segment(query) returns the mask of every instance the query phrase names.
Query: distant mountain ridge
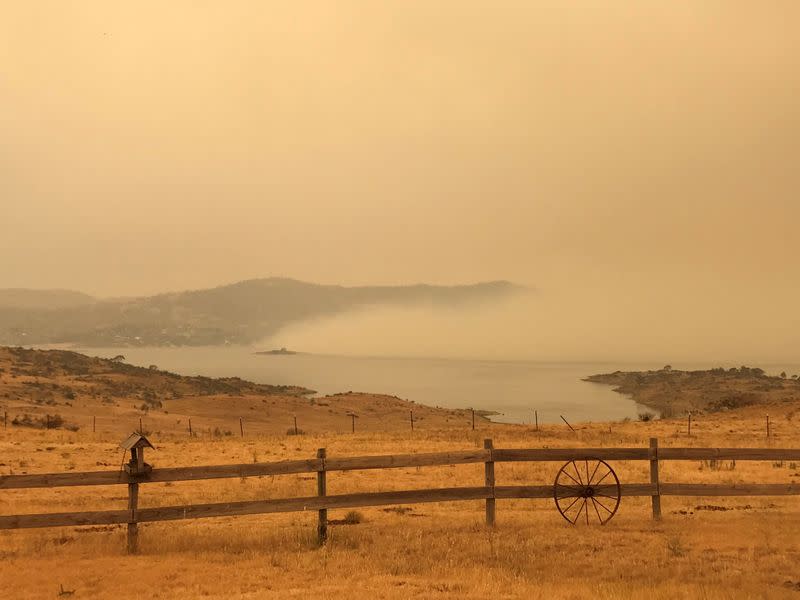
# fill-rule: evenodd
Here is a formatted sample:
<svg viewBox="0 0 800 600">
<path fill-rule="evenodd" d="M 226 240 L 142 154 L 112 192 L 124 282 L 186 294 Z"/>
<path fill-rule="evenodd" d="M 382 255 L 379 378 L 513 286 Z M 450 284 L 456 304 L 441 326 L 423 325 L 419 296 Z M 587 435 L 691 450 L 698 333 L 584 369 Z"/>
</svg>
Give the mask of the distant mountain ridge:
<svg viewBox="0 0 800 600">
<path fill-rule="evenodd" d="M 16 308 L 25 307 L 31 309 L 57 309 L 83 306 L 94 303 L 95 299 L 91 296 L 78 291 L 56 289 L 46 290 L 39 290 L 19 288 L 11 288 L 7 289 L 0 289 L 0 308 Z"/>
<path fill-rule="evenodd" d="M 251 279 L 213 288 L 133 298 L 97 299 L 78 292 L 33 290 L 0 290 L 0 344 L 17 345 L 64 343 L 99 346 L 248 344 L 272 335 L 288 324 L 311 318 L 336 314 L 366 306 L 431 305 L 448 307 L 497 300 L 522 292 L 527 288 L 505 281 L 497 281 L 455 286 L 414 285 L 402 286 L 365 286 L 353 287 L 313 284 L 285 278 Z"/>
</svg>

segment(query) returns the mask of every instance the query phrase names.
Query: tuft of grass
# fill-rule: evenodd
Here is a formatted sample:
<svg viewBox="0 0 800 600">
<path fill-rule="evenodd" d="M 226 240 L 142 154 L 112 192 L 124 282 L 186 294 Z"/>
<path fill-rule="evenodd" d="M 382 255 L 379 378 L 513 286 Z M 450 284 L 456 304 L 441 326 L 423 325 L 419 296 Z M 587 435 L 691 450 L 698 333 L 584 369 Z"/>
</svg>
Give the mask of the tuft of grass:
<svg viewBox="0 0 800 600">
<path fill-rule="evenodd" d="M 363 520 L 363 516 L 360 512 L 356 511 L 348 511 L 342 521 L 346 524 L 352 525 L 361 523 Z"/>
<path fill-rule="evenodd" d="M 687 551 L 686 547 L 683 544 L 681 538 L 677 536 L 673 536 L 667 540 L 666 545 L 670 556 L 673 557 L 678 558 L 686 555 Z"/>
</svg>

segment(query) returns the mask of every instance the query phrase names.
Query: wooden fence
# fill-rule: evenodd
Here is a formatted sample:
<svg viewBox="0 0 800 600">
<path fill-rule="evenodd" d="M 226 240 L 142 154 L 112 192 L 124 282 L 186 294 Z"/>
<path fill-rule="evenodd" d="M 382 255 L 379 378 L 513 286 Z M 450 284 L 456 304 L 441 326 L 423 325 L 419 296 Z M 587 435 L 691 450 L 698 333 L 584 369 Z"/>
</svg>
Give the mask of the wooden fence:
<svg viewBox="0 0 800 600">
<path fill-rule="evenodd" d="M 150 469 L 149 465 L 144 465 L 141 452 L 132 458 L 129 469 L 117 471 L 0 476 L 0 490 L 124 484 L 129 488 L 128 509 L 81 512 L 12 515 L 0 516 L 0 529 L 119 524 L 128 524 L 128 550 L 135 553 L 138 543 L 137 523 L 210 517 L 305 511 L 318 511 L 318 538 L 321 543 L 327 538 L 327 510 L 388 505 L 471 500 L 485 500 L 486 524 L 494 526 L 496 499 L 533 499 L 554 498 L 553 485 L 502 486 L 495 483 L 494 465 L 499 462 L 566 461 L 574 460 L 650 461 L 650 482 L 621 483 L 621 495 L 627 497 L 651 497 L 653 519 L 661 517 L 661 496 L 763 496 L 800 495 L 800 483 L 762 484 L 721 484 L 665 483 L 659 479 L 659 462 L 666 460 L 726 460 L 773 461 L 800 460 L 800 449 L 746 448 L 659 448 L 657 438 L 651 438 L 649 447 L 607 448 L 562 448 L 506 449 L 494 448 L 491 440 L 485 440 L 484 448 L 469 451 L 350 457 L 328 457 L 324 448 L 319 450 L 315 458 L 275 462 Z M 146 508 L 138 508 L 138 486 L 147 483 L 283 475 L 301 473 L 317 473 L 317 496 Z M 485 463 L 485 486 L 327 495 L 326 472 L 454 465 L 471 463 Z"/>
</svg>

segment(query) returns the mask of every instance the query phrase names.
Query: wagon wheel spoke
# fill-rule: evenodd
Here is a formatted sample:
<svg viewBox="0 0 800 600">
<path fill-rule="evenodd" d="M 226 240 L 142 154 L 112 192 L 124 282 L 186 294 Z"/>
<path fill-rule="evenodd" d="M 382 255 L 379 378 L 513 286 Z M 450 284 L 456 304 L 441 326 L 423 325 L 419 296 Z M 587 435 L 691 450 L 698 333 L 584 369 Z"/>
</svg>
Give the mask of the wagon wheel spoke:
<svg viewBox="0 0 800 600">
<path fill-rule="evenodd" d="M 595 497 L 599 496 L 613 500 L 617 500 L 619 496 L 613 496 L 599 492 L 595 492 Z"/>
<path fill-rule="evenodd" d="M 596 464 L 594 469 L 591 475 L 588 479 L 588 481 L 587 485 L 591 485 L 595 475 L 601 464 L 599 461 Z"/>
<path fill-rule="evenodd" d="M 576 484 L 580 485 L 578 486 L 583 486 L 582 482 L 580 482 L 570 475 L 567 471 L 562 469 L 562 473 Z"/>
<path fill-rule="evenodd" d="M 584 498 L 580 498 L 578 499 L 584 501 L 581 503 L 577 513 L 575 515 L 574 519 L 570 519 L 565 516 L 570 523 L 575 524 L 576 524 L 578 520 L 586 505 L 586 499 Z"/>
<path fill-rule="evenodd" d="M 591 499 L 596 514 L 599 522 L 601 525 L 603 522 L 603 520 L 601 516 L 597 507 L 597 503 L 594 497 L 589 498 Z"/>
<path fill-rule="evenodd" d="M 594 485 L 598 485 L 603 481 L 610 475 L 614 472 L 612 471 L 609 466 L 609 469 L 607 473 L 599 480 L 597 482 L 596 481 Z M 607 464 L 606 467 L 608 466 Z"/>
<path fill-rule="evenodd" d="M 582 499 L 582 497 L 578 496 L 562 511 L 563 514 L 567 513 L 576 503 Z"/>
<path fill-rule="evenodd" d="M 613 511 L 607 507 L 599 500 L 598 500 L 596 496 L 592 497 L 593 501 L 605 510 L 610 514 L 613 514 Z"/>
<path fill-rule="evenodd" d="M 586 524 L 589 525 L 589 512 L 588 503 L 586 499 L 584 499 L 584 503 L 585 513 Z"/>
<path fill-rule="evenodd" d="M 579 481 L 580 485 L 583 486 L 584 484 L 581 476 L 580 471 L 575 461 L 573 459 L 571 462 Z"/>
</svg>

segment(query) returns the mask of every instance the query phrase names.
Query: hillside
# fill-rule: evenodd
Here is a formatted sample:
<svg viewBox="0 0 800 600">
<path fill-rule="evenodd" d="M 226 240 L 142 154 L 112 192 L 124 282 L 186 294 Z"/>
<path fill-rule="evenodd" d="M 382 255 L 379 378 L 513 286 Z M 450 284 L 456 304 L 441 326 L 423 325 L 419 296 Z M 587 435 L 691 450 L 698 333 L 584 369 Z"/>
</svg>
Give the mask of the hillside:
<svg viewBox="0 0 800 600">
<path fill-rule="evenodd" d="M 88 346 L 127 346 L 248 344 L 274 334 L 288 324 L 326 315 L 333 315 L 366 306 L 387 306 L 432 305 L 450 307 L 479 302 L 495 301 L 522 291 L 522 287 L 506 282 L 493 282 L 456 286 L 431 286 L 427 285 L 352 287 L 312 284 L 289 279 L 271 278 L 245 281 L 216 288 L 123 299 L 95 299 L 75 293 L 69 303 L 65 292 L 39 292 L 28 290 L 0 290 L 0 344 L 19 345 L 66 343 Z"/>
<path fill-rule="evenodd" d="M 139 427 L 140 418 L 144 429 L 160 434 L 187 435 L 191 418 L 195 435 L 226 436 L 240 431 L 240 417 L 248 433 L 283 434 L 297 422 L 300 430 L 312 432 L 350 431 L 355 418 L 357 428 L 376 431 L 409 426 L 410 411 L 414 410 L 415 428 L 466 426 L 472 416 L 465 410 L 448 410 L 422 406 L 396 397 L 370 393 L 347 392 L 324 397 L 312 397 L 313 391 L 301 387 L 258 384 L 238 378 L 187 377 L 158 369 L 156 365 L 146 368 L 127 365 L 120 359 L 96 358 L 69 351 L 0 347 L 0 419 L 6 413 L 11 428 L 90 430 L 121 435 Z M 483 423 L 484 417 L 476 416 Z"/>
<path fill-rule="evenodd" d="M 592 375 L 584 379 L 587 381 L 615 386 L 615 391 L 629 395 L 638 403 L 656 409 L 663 417 L 678 416 L 687 412 L 713 412 L 757 406 L 792 406 L 800 400 L 800 381 L 797 376 L 789 377 L 767 376 L 762 369 L 743 367 L 738 368 L 689 371 L 674 370 L 668 367 L 658 371 L 628 372 L 618 371 L 613 373 Z"/>
</svg>

